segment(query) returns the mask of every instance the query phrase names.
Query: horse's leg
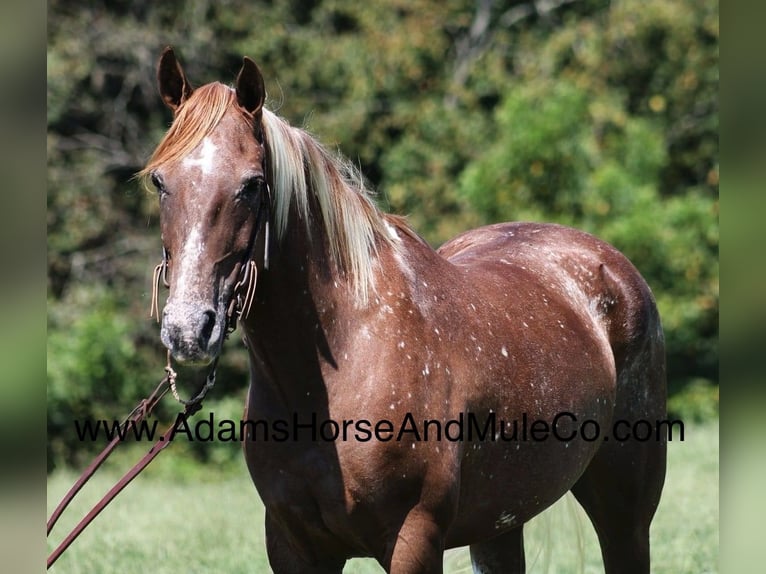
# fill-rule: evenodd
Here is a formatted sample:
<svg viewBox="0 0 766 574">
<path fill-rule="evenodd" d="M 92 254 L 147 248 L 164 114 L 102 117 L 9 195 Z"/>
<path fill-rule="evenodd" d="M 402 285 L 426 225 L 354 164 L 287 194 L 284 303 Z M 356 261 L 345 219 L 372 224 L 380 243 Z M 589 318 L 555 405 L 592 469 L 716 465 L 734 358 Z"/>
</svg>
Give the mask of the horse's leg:
<svg viewBox="0 0 766 574">
<path fill-rule="evenodd" d="M 646 574 L 650 573 L 649 527 L 658 503 L 664 478 L 664 450 L 658 443 L 624 444 L 621 451 L 618 446 L 601 451 L 571 490 L 590 518 L 599 538 L 606 574 L 627 573 Z"/>
<path fill-rule="evenodd" d="M 443 574 L 444 535 L 443 529 L 437 525 L 436 521 L 430 513 L 417 507 L 410 511 L 400 528 L 393 545 L 389 560 L 383 564 L 389 574 Z"/>
<path fill-rule="evenodd" d="M 269 562 L 274 574 L 341 574 L 346 560 L 330 559 L 324 559 L 317 557 L 310 559 L 304 558 L 289 541 L 282 530 L 269 517 L 267 511 L 265 525 L 266 543 Z"/>
<path fill-rule="evenodd" d="M 525 561 L 523 535 L 523 525 L 506 532 L 496 537 L 470 546 L 470 553 L 474 574 L 525 574 Z"/>
<path fill-rule="evenodd" d="M 604 441 L 591 463 L 572 489 L 574 495 L 587 512 L 596 530 L 600 543 L 606 574 L 625 573 L 645 574 L 650 573 L 649 528 L 659 502 L 665 476 L 666 460 L 666 436 L 644 442 L 633 439 L 622 442 L 617 438 L 624 438 L 627 427 L 620 427 L 620 435 L 610 436 L 608 441 Z M 623 363 L 619 371 L 614 421 L 622 420 L 631 423 L 641 419 L 654 422 L 666 418 L 664 358 L 659 346 L 649 344 Z"/>
</svg>

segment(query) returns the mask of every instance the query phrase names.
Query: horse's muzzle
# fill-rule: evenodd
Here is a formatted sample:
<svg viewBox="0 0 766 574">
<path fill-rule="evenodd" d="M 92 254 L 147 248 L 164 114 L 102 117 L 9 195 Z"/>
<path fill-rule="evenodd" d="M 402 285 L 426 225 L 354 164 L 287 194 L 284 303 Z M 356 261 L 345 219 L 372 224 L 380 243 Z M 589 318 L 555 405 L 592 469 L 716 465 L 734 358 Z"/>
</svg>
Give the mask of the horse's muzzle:
<svg viewBox="0 0 766 574">
<path fill-rule="evenodd" d="M 208 365 L 220 354 L 224 338 L 226 322 L 225 315 L 218 313 L 211 307 L 183 304 L 168 304 L 163 311 L 161 334 L 161 340 L 171 353 L 174 359 L 182 364 L 195 365 Z"/>
</svg>

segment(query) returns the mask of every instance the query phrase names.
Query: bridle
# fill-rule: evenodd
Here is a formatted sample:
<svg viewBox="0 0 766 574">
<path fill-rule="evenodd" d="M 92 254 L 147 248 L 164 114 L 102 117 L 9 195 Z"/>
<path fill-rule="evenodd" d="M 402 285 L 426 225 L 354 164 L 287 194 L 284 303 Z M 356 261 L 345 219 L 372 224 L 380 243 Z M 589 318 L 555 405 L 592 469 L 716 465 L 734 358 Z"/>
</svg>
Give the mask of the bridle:
<svg viewBox="0 0 766 574">
<path fill-rule="evenodd" d="M 268 270 L 269 264 L 270 229 L 271 209 L 271 192 L 267 182 L 261 195 L 261 200 L 256 217 L 255 228 L 251 238 L 247 256 L 240 268 L 240 277 L 234 288 L 234 292 L 227 311 L 227 335 L 234 331 L 239 321 L 248 317 L 250 313 L 255 296 L 257 282 L 258 270 L 254 255 L 255 247 L 261 227 L 264 231 L 264 242 L 263 269 Z"/>
<path fill-rule="evenodd" d="M 268 270 L 269 264 L 270 227 L 271 211 L 271 194 L 269 185 L 265 184 L 264 192 L 257 211 L 255 228 L 251 237 L 246 257 L 240 265 L 239 278 L 234 287 L 233 294 L 227 310 L 227 321 L 226 330 L 228 335 L 235 330 L 238 321 L 248 317 L 254 301 L 258 270 L 254 255 L 255 245 L 262 226 L 264 230 L 264 241 L 263 270 Z M 163 246 L 162 261 L 154 267 L 152 283 L 152 292 L 150 308 L 150 318 L 155 317 L 158 323 L 160 322 L 159 305 L 159 291 L 162 284 L 166 289 L 170 287 L 168 272 L 170 257 L 167 249 Z"/>
</svg>

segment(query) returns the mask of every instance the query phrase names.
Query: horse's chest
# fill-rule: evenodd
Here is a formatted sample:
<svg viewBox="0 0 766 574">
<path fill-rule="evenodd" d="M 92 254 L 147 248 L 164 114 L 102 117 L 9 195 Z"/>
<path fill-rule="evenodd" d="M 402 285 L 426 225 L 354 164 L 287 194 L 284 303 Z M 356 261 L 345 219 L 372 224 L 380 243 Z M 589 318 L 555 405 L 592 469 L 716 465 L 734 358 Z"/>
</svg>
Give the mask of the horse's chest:
<svg viewBox="0 0 766 574">
<path fill-rule="evenodd" d="M 339 553 L 372 552 L 375 543 L 366 539 L 356 520 L 354 496 L 349 492 L 337 456 L 316 448 L 304 452 L 292 445 L 294 450 L 289 460 L 268 457 L 267 452 L 255 457 L 247 457 L 253 480 L 264 503 L 268 515 L 286 531 L 290 534 L 296 544 L 311 547 L 321 547 L 323 551 Z"/>
<path fill-rule="evenodd" d="M 268 511 L 287 517 L 294 516 L 306 523 L 314 521 L 321 524 L 325 515 L 342 511 L 344 504 L 344 493 L 337 462 L 330 452 L 315 445 L 307 445 L 291 443 L 269 445 L 257 444 L 245 446 L 245 452 L 252 479 Z"/>
</svg>

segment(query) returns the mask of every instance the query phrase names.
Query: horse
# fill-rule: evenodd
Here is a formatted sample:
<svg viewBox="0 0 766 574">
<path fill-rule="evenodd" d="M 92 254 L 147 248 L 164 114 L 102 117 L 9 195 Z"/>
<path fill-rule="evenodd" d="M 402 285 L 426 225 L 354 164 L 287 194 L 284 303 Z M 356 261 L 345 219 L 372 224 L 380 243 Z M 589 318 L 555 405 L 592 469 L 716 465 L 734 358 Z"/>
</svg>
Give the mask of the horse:
<svg viewBox="0 0 766 574">
<path fill-rule="evenodd" d="M 667 439 L 637 440 L 616 432 L 638 421 L 660 421 L 667 415 L 664 337 L 653 294 L 635 267 L 615 248 L 584 232 L 555 224 L 507 222 L 466 231 L 435 250 L 400 217 L 379 210 L 357 167 L 266 108 L 263 74 L 247 56 L 232 86 L 216 82 L 194 88 L 170 46 L 160 56 L 156 75 L 161 96 L 174 120 L 141 174 L 156 187 L 160 206 L 160 226 L 169 290 L 161 319 L 161 339 L 176 362 L 201 368 L 215 365 L 234 320 L 248 351 L 250 381 L 243 418 L 243 450 L 249 472 L 265 507 L 266 551 L 275 573 L 340 573 L 349 557 L 373 557 L 390 574 L 440 573 L 445 549 L 468 545 L 475 573 L 525 572 L 523 525 L 570 490 L 584 509 L 598 534 L 606 574 L 650 572 L 649 530 L 664 484 Z"/>
</svg>

